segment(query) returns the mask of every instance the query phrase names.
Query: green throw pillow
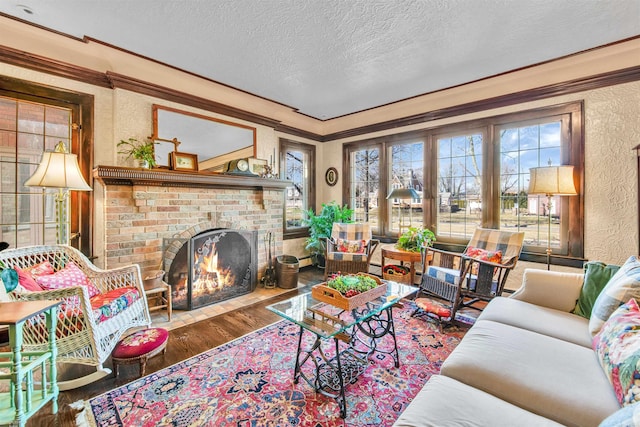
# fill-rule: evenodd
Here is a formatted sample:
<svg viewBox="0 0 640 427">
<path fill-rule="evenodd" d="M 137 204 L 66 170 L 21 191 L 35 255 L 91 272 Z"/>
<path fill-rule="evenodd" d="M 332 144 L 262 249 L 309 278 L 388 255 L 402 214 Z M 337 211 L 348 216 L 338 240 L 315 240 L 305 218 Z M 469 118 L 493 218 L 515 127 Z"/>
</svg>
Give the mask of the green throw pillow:
<svg viewBox="0 0 640 427">
<path fill-rule="evenodd" d="M 619 270 L 620 266 L 616 265 L 610 265 L 597 261 L 591 261 L 584 264 L 584 282 L 575 308 L 574 313 L 588 319 L 590 318 L 593 306 L 595 301 L 602 290 L 614 274 Z"/>
</svg>

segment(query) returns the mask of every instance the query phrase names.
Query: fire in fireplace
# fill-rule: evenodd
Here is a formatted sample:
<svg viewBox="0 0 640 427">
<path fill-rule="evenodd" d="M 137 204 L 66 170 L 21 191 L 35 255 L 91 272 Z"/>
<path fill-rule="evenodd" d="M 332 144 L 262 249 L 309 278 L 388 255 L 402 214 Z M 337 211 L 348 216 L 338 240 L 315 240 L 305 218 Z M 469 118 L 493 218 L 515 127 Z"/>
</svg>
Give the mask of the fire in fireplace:
<svg viewBox="0 0 640 427">
<path fill-rule="evenodd" d="M 166 280 L 172 286 L 172 308 L 191 310 L 251 292 L 257 287 L 257 264 L 256 260 L 257 244 L 257 231 L 222 229 L 213 229 L 198 234 L 188 239 L 165 239 L 165 244 L 175 245 L 176 240 L 182 241 L 182 245 L 178 250 L 170 266 Z"/>
</svg>

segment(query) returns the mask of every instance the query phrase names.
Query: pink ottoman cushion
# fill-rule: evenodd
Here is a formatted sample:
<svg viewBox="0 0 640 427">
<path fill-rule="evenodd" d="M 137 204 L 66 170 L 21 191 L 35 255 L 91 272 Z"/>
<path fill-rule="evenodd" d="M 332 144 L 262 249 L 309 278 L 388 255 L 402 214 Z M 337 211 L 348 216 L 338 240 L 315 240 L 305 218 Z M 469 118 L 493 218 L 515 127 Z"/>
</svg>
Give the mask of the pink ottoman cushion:
<svg viewBox="0 0 640 427">
<path fill-rule="evenodd" d="M 122 339 L 116 346 L 113 351 L 112 356 L 119 359 L 126 359 L 138 357 L 152 352 L 165 344 L 168 338 L 168 330 L 161 328 L 149 328 L 134 333 Z"/>
</svg>

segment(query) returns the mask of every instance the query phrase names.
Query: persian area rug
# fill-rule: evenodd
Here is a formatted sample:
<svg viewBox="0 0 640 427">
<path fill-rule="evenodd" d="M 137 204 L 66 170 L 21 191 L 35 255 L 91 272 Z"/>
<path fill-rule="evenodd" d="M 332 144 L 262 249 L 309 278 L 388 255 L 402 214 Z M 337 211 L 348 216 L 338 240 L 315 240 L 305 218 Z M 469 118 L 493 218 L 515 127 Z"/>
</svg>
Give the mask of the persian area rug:
<svg viewBox="0 0 640 427">
<path fill-rule="evenodd" d="M 88 426 L 224 426 L 247 427 L 272 426 L 306 426 L 319 427 L 342 426 L 390 426 L 432 375 L 439 372 L 441 364 L 462 338 L 467 329 L 451 327 L 441 334 L 433 323 L 410 316 L 415 307 L 412 301 L 404 301 L 404 308 L 394 308 L 393 313 L 401 366 L 396 369 L 392 356 L 376 353 L 371 355 L 365 371 L 352 383 L 346 385 L 347 418 L 342 420 L 338 403 L 333 399 L 316 392 L 303 380 L 294 385 L 293 378 L 299 326 L 284 320 L 96 397 L 86 402 L 82 414 Z M 305 332 L 303 343 L 309 345 L 313 343 L 314 335 Z M 391 336 L 385 336 L 380 346 L 392 346 Z M 308 363 L 302 370 L 309 375 L 312 371 Z M 332 341 L 325 348 L 335 347 Z"/>
</svg>

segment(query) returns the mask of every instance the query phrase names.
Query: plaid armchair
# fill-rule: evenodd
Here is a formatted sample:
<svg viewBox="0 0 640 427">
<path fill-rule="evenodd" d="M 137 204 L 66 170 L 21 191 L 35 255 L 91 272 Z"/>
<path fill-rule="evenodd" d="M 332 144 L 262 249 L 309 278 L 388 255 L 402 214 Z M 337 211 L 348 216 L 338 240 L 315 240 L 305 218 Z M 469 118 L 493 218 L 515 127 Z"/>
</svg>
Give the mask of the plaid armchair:
<svg viewBox="0 0 640 427">
<path fill-rule="evenodd" d="M 326 263 L 325 272 L 325 281 L 331 273 L 349 273 L 368 272 L 371 258 L 376 248 L 379 244 L 379 240 L 373 239 L 369 223 L 333 223 L 331 236 L 327 241 L 325 256 Z"/>
<path fill-rule="evenodd" d="M 486 301 L 502 294 L 509 272 L 515 267 L 523 245 L 524 233 L 477 228 L 463 253 L 456 253 L 430 248 L 434 253 L 434 265 L 429 266 L 423 275 L 421 285 L 416 300 L 417 309 L 414 315 L 427 315 L 436 319 L 441 323 L 448 323 L 454 321 L 456 311 L 462 306 L 470 306 L 481 300 Z M 439 298 L 435 301 L 429 298 L 420 298 L 421 293 Z"/>
</svg>

